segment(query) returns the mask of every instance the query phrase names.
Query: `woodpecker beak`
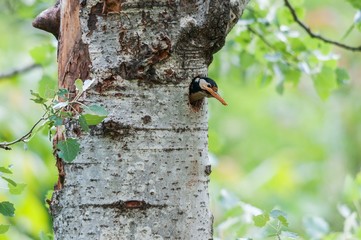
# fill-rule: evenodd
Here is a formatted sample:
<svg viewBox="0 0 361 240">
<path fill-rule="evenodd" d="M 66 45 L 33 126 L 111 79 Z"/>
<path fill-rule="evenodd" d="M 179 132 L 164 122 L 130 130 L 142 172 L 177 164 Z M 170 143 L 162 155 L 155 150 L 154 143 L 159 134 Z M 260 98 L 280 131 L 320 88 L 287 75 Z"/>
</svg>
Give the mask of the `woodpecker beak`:
<svg viewBox="0 0 361 240">
<path fill-rule="evenodd" d="M 228 105 L 225 101 L 217 92 L 217 88 L 213 87 L 215 88 L 211 88 L 207 86 L 204 86 L 204 89 L 210 94 L 224 105 L 226 106 Z"/>
</svg>

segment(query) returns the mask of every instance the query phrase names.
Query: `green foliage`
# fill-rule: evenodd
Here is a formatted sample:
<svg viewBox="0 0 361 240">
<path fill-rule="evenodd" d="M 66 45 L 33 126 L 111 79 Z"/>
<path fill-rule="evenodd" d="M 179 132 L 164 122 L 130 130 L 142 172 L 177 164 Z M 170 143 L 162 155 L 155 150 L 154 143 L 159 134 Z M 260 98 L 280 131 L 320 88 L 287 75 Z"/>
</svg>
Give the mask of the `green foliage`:
<svg viewBox="0 0 361 240">
<path fill-rule="evenodd" d="M 12 171 L 8 168 L 4 167 L 0 167 L 0 172 L 5 173 L 12 174 Z"/>
<path fill-rule="evenodd" d="M 1 176 L 2 179 L 6 181 L 11 185 L 14 187 L 18 186 L 17 185 L 12 179 L 4 177 L 5 176 Z"/>
<path fill-rule="evenodd" d="M 65 121 L 69 121 L 71 120 L 77 122 L 85 132 L 89 132 L 89 126 L 93 126 L 99 124 L 107 117 L 108 113 L 104 107 L 97 105 L 92 105 L 88 106 L 83 104 L 79 100 L 85 91 L 88 90 L 94 81 L 88 80 L 83 82 L 81 79 L 77 79 L 74 84 L 77 90 L 77 94 L 73 99 L 69 99 L 69 94 L 67 89 L 59 89 L 52 98 L 45 98 L 32 91 L 31 94 L 36 98 L 30 99 L 44 107 L 45 113 L 42 119 L 46 122 L 33 132 L 35 133 L 47 125 L 49 133 L 52 127 L 59 127 L 64 125 Z M 58 156 L 67 162 L 73 161 L 76 157 L 80 150 L 80 146 L 76 139 L 71 138 L 57 142 Z M 77 109 L 81 109 L 79 113 Z"/>
<path fill-rule="evenodd" d="M 102 106 L 96 105 L 92 105 L 84 108 L 84 112 L 82 115 L 83 118 L 87 124 L 88 125 L 93 126 L 91 125 L 96 125 L 101 122 L 102 122 L 103 119 L 107 117 L 108 113 Z"/>
<path fill-rule="evenodd" d="M 253 216 L 253 219 L 255 226 L 260 227 L 264 227 L 270 219 L 270 217 L 268 213 L 264 213 L 259 215 Z"/>
<path fill-rule="evenodd" d="M 24 189 L 25 189 L 26 185 L 27 184 L 17 184 L 14 180 L 9 177 L 2 176 L 5 174 L 9 174 L 12 175 L 13 173 L 10 169 L 10 167 L 0 167 L 0 171 L 1 175 L 0 176 L 4 181 L 8 183 L 7 185 L 9 190 L 9 193 L 15 195 L 21 194 Z M 12 217 L 14 216 L 15 211 L 14 204 L 7 201 L 2 201 L 4 202 L 0 202 L 0 213 L 5 216 Z M 10 226 L 5 224 L 0 224 L 0 234 L 3 234 L 7 232 Z"/>
<path fill-rule="evenodd" d="M 0 234 L 4 234 L 5 233 L 9 230 L 10 226 L 11 225 L 5 225 L 1 224 L 0 227 Z"/>
<path fill-rule="evenodd" d="M 80 150 L 80 146 L 76 139 L 69 138 L 69 139 L 62 141 L 58 142 L 57 146 L 58 152 L 58 156 L 67 162 L 71 162 L 75 159 L 78 154 Z"/>
<path fill-rule="evenodd" d="M 347 0 L 353 7 L 357 9 L 361 9 L 361 2 L 358 0 Z"/>
<path fill-rule="evenodd" d="M 52 63 L 53 59 L 53 57 L 52 53 L 53 53 L 55 49 L 53 45 L 51 44 L 47 44 L 43 45 L 37 46 L 30 50 L 30 56 L 33 58 L 34 62 L 34 63 L 39 64 L 43 66 L 47 66 L 47 65 Z"/>
<path fill-rule="evenodd" d="M 316 89 L 319 95 L 323 99 L 328 98 L 331 92 L 337 88 L 335 73 L 339 68 L 334 64 L 336 57 L 331 51 L 330 47 L 319 40 L 315 40 L 292 27 L 294 21 L 290 12 L 286 7 L 279 7 L 277 0 L 262 3 L 267 6 L 258 5 L 256 1 L 246 9 L 242 18 L 236 27 L 236 36 L 231 37 L 231 48 L 237 50 L 240 56 L 239 63 L 243 66 L 238 75 L 242 80 L 253 75 L 253 81 L 262 86 L 268 85 L 275 81 L 276 91 L 281 94 L 284 92 L 284 85 L 297 85 L 302 77 L 308 77 L 314 79 Z M 292 1 L 299 18 L 304 15 L 304 9 L 301 1 Z M 347 75 L 343 75 L 343 84 L 348 80 Z"/>
<path fill-rule="evenodd" d="M 323 66 L 321 71 L 315 76 L 314 77 L 314 85 L 316 89 L 318 94 L 322 99 L 326 99 L 331 93 L 332 91 L 336 89 L 337 85 L 336 76 L 336 70 L 329 67 Z"/>
<path fill-rule="evenodd" d="M 27 185 L 27 184 L 22 183 L 14 185 L 9 183 L 8 185 L 9 189 L 9 192 L 14 195 L 18 195 L 22 193 Z"/>
<path fill-rule="evenodd" d="M 85 115 L 80 115 L 79 118 L 79 123 L 83 131 L 88 132 L 90 131 L 89 124 L 89 122 L 88 124 L 84 116 Z"/>
<path fill-rule="evenodd" d="M 53 127 L 58 127 L 58 131 L 64 127 L 65 122 L 73 121 L 73 124 L 78 123 L 85 131 L 89 131 L 89 126 L 98 124 L 107 116 L 107 112 L 103 107 L 95 105 L 87 106 L 83 104 L 79 100 L 84 92 L 90 87 L 93 82 L 88 80 L 83 83 L 79 78 L 75 83 L 76 87 L 78 90 L 77 94 L 73 99 L 69 99 L 69 92 L 65 89 L 60 89 L 58 90 L 52 89 L 53 95 L 49 96 L 44 90 L 42 95 L 31 90 L 32 99 L 31 100 L 43 107 L 45 113 L 43 115 L 32 127 L 30 131 L 22 137 L 14 141 L 0 143 L 2 147 L 6 149 L 9 146 L 16 143 L 21 142 L 27 143 L 39 132 L 46 128 L 47 128 L 50 138 L 51 136 Z M 67 162 L 72 162 L 76 157 L 80 150 L 80 146 L 76 139 L 68 138 L 57 143 L 58 156 Z M 8 183 L 9 193 L 15 195 L 20 195 L 24 190 L 27 184 L 18 184 L 10 178 L 4 176 L 0 176 L 5 181 Z M 6 202 L 2 202 L 0 206 L 0 213 L 6 216 L 13 216 L 15 209 L 12 203 Z M 0 173 L 5 174 L 12 174 L 12 171 L 8 168 L 0 167 Z M 47 235 L 43 235 L 42 238 L 47 240 Z M 77 109 L 84 112 L 82 115 Z M 40 59 L 41 55 L 35 55 Z M 6 225 L 4 225 L 4 232 L 6 229 Z"/>
<path fill-rule="evenodd" d="M 253 216 L 253 220 L 256 227 L 268 227 L 265 232 L 266 233 L 271 237 L 275 236 L 279 239 L 280 239 L 282 235 L 288 237 L 286 238 L 291 238 L 295 239 L 299 236 L 296 233 L 288 231 L 286 231 L 286 229 L 289 225 L 286 213 L 283 212 L 279 210 L 273 210 L 269 213 L 264 213 L 259 215 Z"/>
<path fill-rule="evenodd" d="M 212 167 L 211 181 L 212 211 L 215 217 L 214 230 L 215 239 L 229 240 L 238 239 L 320 239 L 324 240 L 339 239 L 360 239 L 360 219 L 357 211 L 361 206 L 355 206 L 352 202 L 359 197 L 360 188 L 352 179 L 360 168 L 360 136 L 361 106 L 359 100 L 360 87 L 357 81 L 360 71 L 360 61 L 354 53 L 345 53 L 341 50 L 337 50 L 338 55 L 332 53 L 332 47 L 310 37 L 294 23 L 288 9 L 283 7 L 283 1 L 251 1 L 240 23 L 238 23 L 228 37 L 225 47 L 216 55 L 209 72 L 209 76 L 217 81 L 221 94 L 229 104 L 226 108 L 221 108 L 210 100 L 209 146 L 211 153 Z M 327 1 L 329 7 L 325 9 L 322 1 L 304 1 L 304 3 L 292 1 L 300 17 L 314 32 L 336 40 L 341 38 L 339 29 L 347 29 L 353 14 L 345 2 Z M 345 43 L 352 43 L 356 46 L 360 44 L 358 31 L 351 31 Z M 283 209 L 288 215 L 272 215 L 269 209 Z M 322 23 L 322 19 L 332 19 L 337 23 L 337 30 L 332 31 L 335 25 Z M 349 210 L 341 214 L 340 207 L 346 205 Z M 281 231 L 273 231 L 276 226 L 281 226 Z M 225 191 L 234 197 L 225 197 Z M 341 184 L 346 177 L 345 189 Z M 265 216 L 269 214 L 269 222 Z M 256 228 L 256 224 L 264 226 Z M 279 96 L 276 92 L 284 94 Z"/>
<path fill-rule="evenodd" d="M 13 217 L 15 213 L 15 209 L 13 204 L 7 201 L 2 201 L 4 202 L 0 202 L 0 213 L 5 216 Z"/>
</svg>

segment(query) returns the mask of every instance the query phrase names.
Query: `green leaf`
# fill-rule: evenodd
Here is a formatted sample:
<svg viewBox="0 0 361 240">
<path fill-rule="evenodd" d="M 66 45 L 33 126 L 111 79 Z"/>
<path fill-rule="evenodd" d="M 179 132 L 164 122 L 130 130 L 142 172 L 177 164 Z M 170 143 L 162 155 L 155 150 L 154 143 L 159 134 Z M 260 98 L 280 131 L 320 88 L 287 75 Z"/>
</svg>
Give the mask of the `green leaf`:
<svg viewBox="0 0 361 240">
<path fill-rule="evenodd" d="M 45 98 L 50 99 L 48 98 L 53 98 L 56 92 L 57 88 L 57 83 L 55 79 L 49 76 L 46 75 L 42 77 L 38 84 L 39 95 Z"/>
<path fill-rule="evenodd" d="M 49 127 L 49 121 L 48 119 L 46 120 L 40 125 L 36 126 L 36 127 L 33 131 L 33 132 L 30 137 L 30 139 L 29 137 L 26 141 L 28 142 L 34 138 L 38 132 L 40 132 L 47 127 Z"/>
<path fill-rule="evenodd" d="M 87 124 L 91 126 L 92 125 L 96 125 L 102 121 L 103 119 L 107 117 L 108 113 L 104 107 L 97 105 L 90 105 L 92 106 L 88 106 L 84 109 L 84 113 L 82 115 L 84 118 Z"/>
<path fill-rule="evenodd" d="M 0 202 L 0 212 L 2 215 L 11 217 L 14 216 L 15 210 L 14 205 L 11 203 L 7 201 L 3 201 L 5 202 Z"/>
<path fill-rule="evenodd" d="M 72 162 L 76 157 L 80 150 L 80 146 L 76 139 L 69 138 L 68 140 L 58 142 L 57 146 L 58 152 L 58 156 L 67 162 Z"/>
<path fill-rule="evenodd" d="M 89 132 L 89 130 L 90 130 L 85 118 L 83 115 L 80 115 L 79 118 L 79 123 L 81 127 L 84 131 Z"/>
<path fill-rule="evenodd" d="M 270 212 L 270 216 L 275 219 L 278 219 L 281 223 L 283 226 L 288 227 L 289 224 L 287 220 L 287 214 L 284 212 L 280 210 L 275 209 L 277 210 L 273 210 Z"/>
<path fill-rule="evenodd" d="M 6 225 L 2 224 L 0 226 L 0 234 L 2 234 L 6 233 L 9 229 L 10 225 Z"/>
<path fill-rule="evenodd" d="M 59 89 L 56 95 L 61 98 L 66 99 L 67 99 L 67 94 L 68 96 L 69 92 L 67 89 Z"/>
<path fill-rule="evenodd" d="M 58 126 L 63 125 L 63 119 L 59 117 L 56 115 L 51 115 L 50 117 L 49 115 L 49 120 L 53 122 L 53 126 Z"/>
<path fill-rule="evenodd" d="M 269 214 L 265 213 L 264 214 L 260 214 L 260 215 L 253 216 L 253 219 L 255 226 L 260 227 L 264 227 L 270 219 Z"/>
<path fill-rule="evenodd" d="M 345 69 L 337 68 L 336 71 L 337 84 L 340 86 L 344 85 L 350 78 L 350 77 L 348 73 Z"/>
<path fill-rule="evenodd" d="M 83 91 L 83 81 L 81 79 L 77 79 L 74 84 L 76 88 L 79 92 L 80 93 L 84 92 Z"/>
<path fill-rule="evenodd" d="M 277 21 L 279 25 L 290 25 L 293 21 L 292 15 L 290 13 L 289 9 L 288 9 L 285 7 L 281 7 L 276 13 L 277 17 Z"/>
<path fill-rule="evenodd" d="M 298 84 L 301 77 L 301 71 L 289 68 L 288 68 L 284 71 L 283 72 L 285 79 L 287 82 L 291 82 L 295 85 L 297 85 Z"/>
<path fill-rule="evenodd" d="M 356 9 L 361 9 L 361 1 L 359 0 L 346 0 Z"/>
<path fill-rule="evenodd" d="M 1 178 L 8 182 L 10 184 L 14 186 L 15 188 L 17 185 L 17 183 L 11 179 L 1 176 Z"/>
<path fill-rule="evenodd" d="M 29 100 L 35 101 L 34 102 L 39 104 L 43 104 L 48 100 L 42 97 L 37 93 L 32 91 L 33 90 L 30 90 L 31 96 L 32 94 L 35 98 Z"/>
<path fill-rule="evenodd" d="M 30 55 L 33 59 L 35 63 L 43 65 L 47 65 L 53 61 L 54 61 L 53 56 L 54 58 L 53 53 L 55 49 L 54 46 L 53 46 L 49 44 L 46 44 L 38 46 L 30 50 Z"/>
<path fill-rule="evenodd" d="M 335 71 L 332 68 L 324 66 L 319 74 L 317 74 L 314 78 L 314 85 L 318 94 L 322 99 L 326 99 L 330 94 L 337 86 L 336 77 Z"/>
<path fill-rule="evenodd" d="M 23 183 L 17 184 L 17 186 L 13 186 L 12 184 L 8 183 L 9 191 L 10 193 L 14 195 L 18 195 L 21 194 L 27 185 Z"/>
<path fill-rule="evenodd" d="M 0 168 L 0 172 L 10 174 L 12 174 L 12 172 L 9 168 L 1 167 Z"/>
</svg>

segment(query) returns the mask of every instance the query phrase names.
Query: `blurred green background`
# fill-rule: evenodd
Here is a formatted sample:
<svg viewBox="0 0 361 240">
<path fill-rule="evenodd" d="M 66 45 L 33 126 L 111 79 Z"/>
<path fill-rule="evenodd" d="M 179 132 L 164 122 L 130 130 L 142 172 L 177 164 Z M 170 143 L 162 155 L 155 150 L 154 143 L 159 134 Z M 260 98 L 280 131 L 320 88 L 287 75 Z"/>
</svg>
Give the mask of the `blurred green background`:
<svg viewBox="0 0 361 240">
<path fill-rule="evenodd" d="M 213 170 L 210 183 L 212 208 L 215 217 L 214 234 L 217 239 L 265 239 L 267 229 L 256 227 L 251 216 L 277 209 L 286 212 L 289 225 L 286 229 L 298 234 L 300 239 L 361 239 L 358 210 L 361 179 L 354 181 L 360 169 L 361 160 L 361 133 L 360 68 L 360 53 L 350 52 L 334 48 L 334 52 L 340 56 L 338 65 L 344 67 L 350 74 L 350 82 L 334 91 L 328 99 L 323 100 L 318 96 L 312 81 L 308 76 L 302 76 L 298 84 L 285 84 L 283 94 L 278 94 L 276 81 L 261 82 L 258 76 L 263 74 L 263 68 L 248 68 L 249 63 L 242 53 L 245 47 L 244 39 L 240 39 L 242 26 L 236 26 L 227 39 L 226 46 L 215 55 L 214 61 L 210 67 L 209 76 L 217 81 L 221 94 L 229 104 L 226 108 L 215 100 L 209 99 L 209 147 Z M 43 66 L 9 78 L 0 78 L 0 97 L 2 103 L 0 107 L 0 141 L 10 141 L 27 132 L 43 113 L 41 107 L 31 101 L 30 90 L 46 93 L 47 84 L 51 89 L 56 83 L 56 42 L 53 37 L 32 27 L 30 22 L 39 12 L 51 5 L 54 1 L 28 0 L 0 0 L 0 75 L 38 62 Z M 38 134 L 27 144 L 16 144 L 11 152 L 0 149 L 1 166 L 11 166 L 14 173 L 11 178 L 18 183 L 28 184 L 24 191 L 19 195 L 9 194 L 7 181 L 0 182 L 0 200 L 13 202 L 16 208 L 15 217 L 0 217 L 0 224 L 13 224 L 5 235 L 0 235 L 0 239 L 45 239 L 44 235 L 51 232 L 51 223 L 45 202 L 47 191 L 52 190 L 57 178 L 51 144 L 46 134 Z M 344 1 L 331 0 L 305 1 L 303 6 L 305 22 L 314 29 L 331 38 L 340 40 L 353 21 L 356 10 Z M 354 31 L 343 41 L 356 45 L 360 43 L 361 32 Z M 344 228 L 353 213 L 357 214 L 348 236 Z M 282 7 L 282 1 L 268 1 L 275 7 Z M 255 4 L 263 5 L 265 1 L 250 2 L 250 9 Z"/>
</svg>

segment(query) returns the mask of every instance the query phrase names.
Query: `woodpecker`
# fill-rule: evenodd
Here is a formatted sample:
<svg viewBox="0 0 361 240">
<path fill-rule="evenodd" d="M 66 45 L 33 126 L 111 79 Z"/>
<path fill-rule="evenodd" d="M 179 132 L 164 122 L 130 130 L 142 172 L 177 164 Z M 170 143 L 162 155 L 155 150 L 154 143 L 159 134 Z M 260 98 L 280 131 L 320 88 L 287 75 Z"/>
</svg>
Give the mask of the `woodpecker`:
<svg viewBox="0 0 361 240">
<path fill-rule="evenodd" d="M 189 87 L 189 98 L 191 103 L 194 103 L 200 100 L 205 97 L 209 98 L 210 97 L 214 97 L 224 105 L 226 106 L 227 104 L 223 98 L 218 94 L 218 87 L 215 81 L 210 78 L 206 77 L 202 77 L 196 76 L 192 81 Z"/>
</svg>

